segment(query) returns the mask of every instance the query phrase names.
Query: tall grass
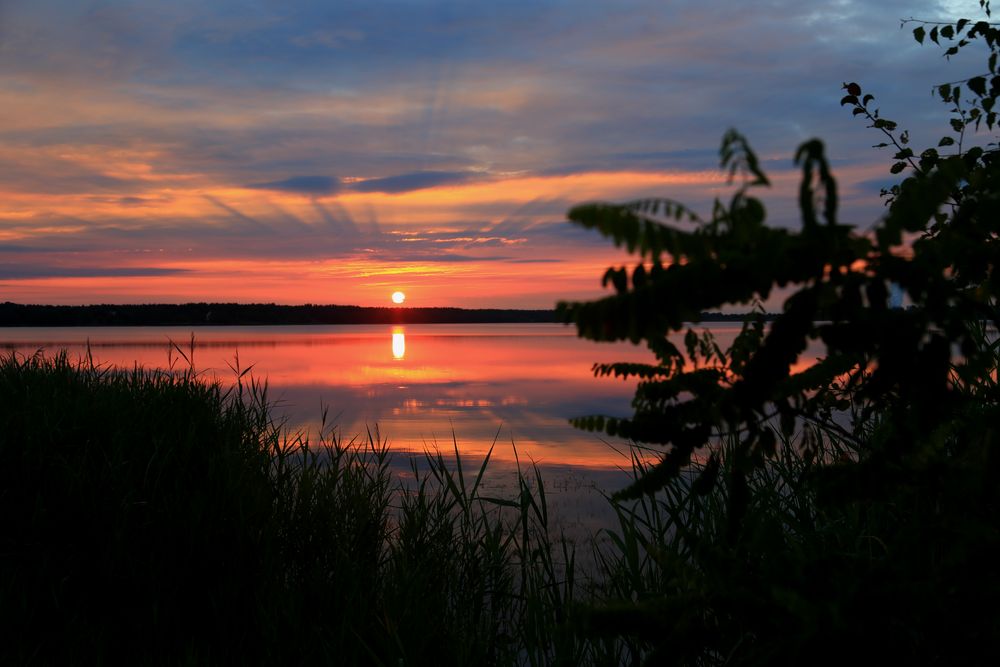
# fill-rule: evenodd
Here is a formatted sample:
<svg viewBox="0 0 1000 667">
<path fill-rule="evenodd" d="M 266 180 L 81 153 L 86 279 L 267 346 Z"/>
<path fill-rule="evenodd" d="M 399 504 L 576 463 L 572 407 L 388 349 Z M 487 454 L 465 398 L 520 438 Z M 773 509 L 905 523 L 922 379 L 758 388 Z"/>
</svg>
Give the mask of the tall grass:
<svg viewBox="0 0 1000 667">
<path fill-rule="evenodd" d="M 231 389 L 203 381 L 189 371 L 122 370 L 72 362 L 60 356 L 5 357 L 0 364 L 0 505 L 4 529 L 0 541 L 0 619 L 9 640 L 0 643 L 0 661 L 22 664 L 531 664 L 580 663 L 588 650 L 567 623 L 575 589 L 573 553 L 550 532 L 541 476 L 519 476 L 518 488 L 503 499 L 481 493 L 488 457 L 474 476 L 467 477 L 457 451 L 454 465 L 438 453 L 407 487 L 400 487 L 389 470 L 389 452 L 377 433 L 349 443 L 325 433 L 314 442 L 286 431 L 270 415 L 266 387 L 241 372 Z"/>
<path fill-rule="evenodd" d="M 725 497 L 709 496 L 693 506 L 681 485 L 637 504 L 615 504 L 620 526 L 595 551 L 593 572 L 580 572 L 573 547 L 553 533 L 542 475 L 535 466 L 526 467 L 503 498 L 483 492 L 490 455 L 470 474 L 455 444 L 454 459 L 431 453 L 404 486 L 392 477 L 389 452 L 377 431 L 358 441 L 345 441 L 322 429 L 314 443 L 273 421 L 265 387 L 239 368 L 231 388 L 203 381 L 192 372 L 105 368 L 59 356 L 6 357 L 0 364 L 0 510 L 5 528 L 0 549 L 0 619 L 14 641 L 0 643 L 0 659 L 21 664 L 480 664 L 632 664 L 649 655 L 662 638 L 617 625 L 607 611 L 649 602 L 690 607 L 707 594 L 698 575 L 692 532 L 720 525 Z"/>
<path fill-rule="evenodd" d="M 553 527 L 544 478 L 533 464 L 522 467 L 512 488 L 488 492 L 489 455 L 472 469 L 460 454 L 429 453 L 405 483 L 393 475 L 389 450 L 377 430 L 350 442 L 322 430 L 312 442 L 273 419 L 265 386 L 241 370 L 231 387 L 205 381 L 192 372 L 105 368 L 59 355 L 0 359 L 0 575 L 0 664 L 284 664 L 435 665 L 842 664 L 844 660 L 938 662 L 983 651 L 967 638 L 995 636 L 997 614 L 974 615 L 998 590 L 992 567 L 998 548 L 993 485 L 930 503 L 920 487 L 867 503 L 824 504 L 819 480 L 831 462 L 856 460 L 863 453 L 848 439 L 812 433 L 814 457 L 803 457 L 794 441 L 780 442 L 775 459 L 733 486 L 734 442 L 722 442 L 720 483 L 708 491 L 697 490 L 698 464 L 654 495 L 627 502 L 610 499 L 618 523 L 596 536 L 586 568 Z M 749 501 L 736 529 L 729 519 L 730 495 L 740 492 Z M 644 457 L 634 455 L 633 474 L 645 473 Z M 946 637 L 962 634 L 966 643 L 950 647 Z M 882 640 L 861 658 L 859 646 Z M 932 641 L 936 627 L 950 634 Z"/>
<path fill-rule="evenodd" d="M 900 483 L 887 475 L 872 482 L 881 495 L 844 500 L 843 490 L 828 484 L 868 455 L 862 442 L 827 434 L 818 439 L 820 457 L 804 457 L 794 441 L 782 442 L 776 458 L 754 470 L 741 486 L 734 481 L 735 442 L 724 442 L 719 484 L 706 494 L 692 492 L 702 465 L 696 465 L 657 494 L 629 503 L 615 502 L 619 521 L 598 553 L 598 581 L 582 614 L 581 633 L 615 639 L 624 662 L 641 658 L 647 664 L 689 665 L 860 664 L 996 665 L 1000 659 L 1000 617 L 995 608 L 1000 595 L 997 463 L 982 454 L 929 470 L 934 474 Z M 749 503 L 736 526 L 731 522 L 730 495 L 740 492 Z M 996 412 L 983 425 L 985 450 L 997 445 L 991 430 Z M 641 475 L 646 464 L 636 458 L 636 476 Z"/>
<path fill-rule="evenodd" d="M 731 437 L 715 445 L 722 463 L 718 483 L 710 490 L 699 490 L 696 482 L 705 465 L 696 462 L 657 493 L 629 502 L 612 500 L 618 524 L 606 531 L 607 539 L 596 551 L 598 579 L 580 631 L 617 638 L 621 655 L 653 664 L 705 665 L 726 664 L 820 664 L 830 651 L 829 633 L 845 631 L 855 619 L 835 618 L 837 611 L 832 603 L 827 617 L 816 613 L 825 602 L 836 603 L 838 596 L 828 588 L 844 583 L 833 569 L 872 547 L 862 539 L 871 522 L 854 510 L 826 512 L 807 480 L 827 462 L 857 454 L 845 440 L 821 438 L 820 457 L 804 457 L 792 441 L 784 439 L 770 464 L 752 470 L 739 491 L 749 503 L 736 530 L 729 519 L 737 440 Z M 633 478 L 640 478 L 650 466 L 645 458 L 633 454 Z"/>
</svg>

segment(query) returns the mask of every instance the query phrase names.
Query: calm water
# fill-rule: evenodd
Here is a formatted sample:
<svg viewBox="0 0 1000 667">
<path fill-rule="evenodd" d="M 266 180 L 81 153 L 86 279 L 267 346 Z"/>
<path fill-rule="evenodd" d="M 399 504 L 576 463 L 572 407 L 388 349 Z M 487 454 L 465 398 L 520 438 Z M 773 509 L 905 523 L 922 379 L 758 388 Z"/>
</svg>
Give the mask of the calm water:
<svg viewBox="0 0 1000 667">
<path fill-rule="evenodd" d="M 620 488 L 627 480 L 619 469 L 628 467 L 627 443 L 572 428 L 567 419 L 590 414 L 629 416 L 634 383 L 593 376 L 590 369 L 595 362 L 652 360 L 648 350 L 628 344 L 600 344 L 576 338 L 574 329 L 556 324 L 498 325 L 317 326 L 283 327 L 0 328 L 0 348 L 30 355 L 41 348 L 47 355 L 66 348 L 72 357 L 86 355 L 88 343 L 95 363 L 166 368 L 188 365 L 174 345 L 190 357 L 193 333 L 193 367 L 206 377 L 231 382 L 236 376 L 229 366 L 250 367 L 257 378 L 266 378 L 276 413 L 285 417 L 290 427 L 316 434 L 324 407 L 341 436 L 350 438 L 376 426 L 394 451 L 419 452 L 438 447 L 451 450 L 453 439 L 470 463 L 478 461 L 496 439 L 494 458 L 501 471 L 514 457 L 514 445 L 521 460 L 540 463 L 552 485 L 551 503 L 573 506 L 577 521 L 603 524 L 601 497 L 592 490 Z M 735 323 L 711 325 L 722 347 L 726 347 L 740 328 Z"/>
<path fill-rule="evenodd" d="M 520 456 L 545 463 L 614 467 L 622 463 L 620 456 L 596 435 L 575 430 L 567 419 L 593 413 L 627 416 L 634 385 L 620 380 L 592 377 L 593 362 L 646 361 L 653 357 L 643 348 L 624 344 L 598 344 L 577 338 L 572 328 L 553 324 L 500 324 L 496 325 L 319 326 L 245 327 L 0 328 L 0 346 L 28 355 L 40 349 L 50 354 L 65 348 L 72 357 L 86 355 L 87 344 L 96 363 L 132 367 L 136 362 L 147 367 L 186 366 L 194 334 L 194 369 L 207 377 L 229 382 L 236 376 L 230 366 L 251 367 L 255 377 L 266 378 L 277 413 L 287 418 L 289 425 L 316 433 L 324 407 L 340 434 L 349 438 L 377 425 L 393 449 L 420 450 L 438 445 L 452 447 L 453 434 L 464 454 L 482 455 L 497 438 L 496 457 L 512 457 L 511 441 L 516 444 Z M 724 337 L 739 327 L 723 327 L 718 332 Z"/>
</svg>

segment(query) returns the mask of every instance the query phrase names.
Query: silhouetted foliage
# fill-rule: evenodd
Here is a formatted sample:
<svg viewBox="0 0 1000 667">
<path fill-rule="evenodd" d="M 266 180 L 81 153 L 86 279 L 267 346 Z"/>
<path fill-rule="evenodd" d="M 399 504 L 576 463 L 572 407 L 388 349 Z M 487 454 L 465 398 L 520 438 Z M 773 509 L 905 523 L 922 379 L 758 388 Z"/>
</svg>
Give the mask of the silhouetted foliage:
<svg viewBox="0 0 1000 667">
<path fill-rule="evenodd" d="M 886 192 L 887 212 L 869 233 L 839 222 L 837 186 L 819 139 L 799 146 L 801 230 L 767 227 L 764 205 L 752 192 L 770 183 L 744 137 L 732 130 L 722 138 L 721 167 L 739 184 L 729 202 L 717 201 L 707 218 L 670 199 L 580 205 L 568 213 L 573 222 L 598 231 L 639 256 L 635 267 L 610 268 L 603 278 L 615 293 L 594 302 L 558 304 L 557 313 L 586 339 L 645 342 L 658 363 L 594 365 L 595 374 L 638 378 L 631 418 L 587 417 L 573 421 L 579 427 L 662 447 L 662 457 L 618 497 L 639 500 L 664 489 L 675 494 L 679 482 L 688 491 L 675 499 L 676 529 L 690 530 L 682 558 L 658 557 L 666 583 L 662 595 L 592 615 L 597 628 L 634 633 L 660 644 L 656 659 L 717 663 L 835 662 L 855 655 L 865 641 L 880 647 L 865 660 L 932 662 L 984 661 L 999 651 L 981 642 L 998 634 L 1000 510 L 1000 399 L 996 379 L 1000 245 L 1000 165 L 995 144 L 982 145 L 969 135 L 996 125 L 1000 31 L 989 22 L 918 23 L 914 39 L 949 40 L 946 58 L 978 42 L 986 47 L 988 73 L 934 88 L 950 109 L 950 132 L 934 147 L 915 153 L 905 130 L 883 116 L 858 83 L 846 83 L 842 102 L 887 137 L 878 147 L 896 149 L 890 172 L 906 177 Z M 749 318 L 732 347 L 722 351 L 711 335 L 689 328 L 703 311 L 766 300 L 787 289 L 783 309 L 766 328 L 761 318 Z M 794 450 L 802 465 L 785 493 L 805 499 L 806 527 L 760 507 L 754 476 Z M 722 527 L 682 519 L 697 496 L 723 497 Z M 796 365 L 811 342 L 823 349 L 819 361 L 806 369 Z M 890 307 L 893 286 L 904 291 L 913 307 Z M 995 611 L 977 613 L 983 603 Z"/>
</svg>

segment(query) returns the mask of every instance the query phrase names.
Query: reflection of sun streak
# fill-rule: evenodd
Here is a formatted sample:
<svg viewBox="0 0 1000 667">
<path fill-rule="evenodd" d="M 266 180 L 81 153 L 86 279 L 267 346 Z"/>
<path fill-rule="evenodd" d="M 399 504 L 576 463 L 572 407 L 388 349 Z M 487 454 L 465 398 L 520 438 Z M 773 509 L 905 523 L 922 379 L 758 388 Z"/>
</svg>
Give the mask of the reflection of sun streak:
<svg viewBox="0 0 1000 667">
<path fill-rule="evenodd" d="M 392 333 L 392 353 L 394 359 L 401 360 L 405 358 L 405 332 L 400 328 L 395 328 Z"/>
</svg>

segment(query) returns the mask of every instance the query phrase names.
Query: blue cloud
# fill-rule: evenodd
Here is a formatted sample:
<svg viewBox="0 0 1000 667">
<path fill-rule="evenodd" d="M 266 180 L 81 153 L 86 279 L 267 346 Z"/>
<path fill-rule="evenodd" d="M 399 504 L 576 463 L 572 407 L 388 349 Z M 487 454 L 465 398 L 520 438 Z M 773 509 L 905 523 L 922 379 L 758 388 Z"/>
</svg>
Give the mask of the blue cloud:
<svg viewBox="0 0 1000 667">
<path fill-rule="evenodd" d="M 475 175 L 468 172 L 436 171 L 423 171 L 378 178 L 368 179 L 350 184 L 349 188 L 355 191 L 369 193 L 373 192 L 390 193 L 399 193 L 451 184 L 461 184 L 474 179 Z"/>
<path fill-rule="evenodd" d="M 281 191 L 317 196 L 328 195 L 338 192 L 342 187 L 339 179 L 326 176 L 311 175 L 309 176 L 297 176 L 278 181 L 251 184 L 244 186 L 248 188 Z"/>
</svg>

